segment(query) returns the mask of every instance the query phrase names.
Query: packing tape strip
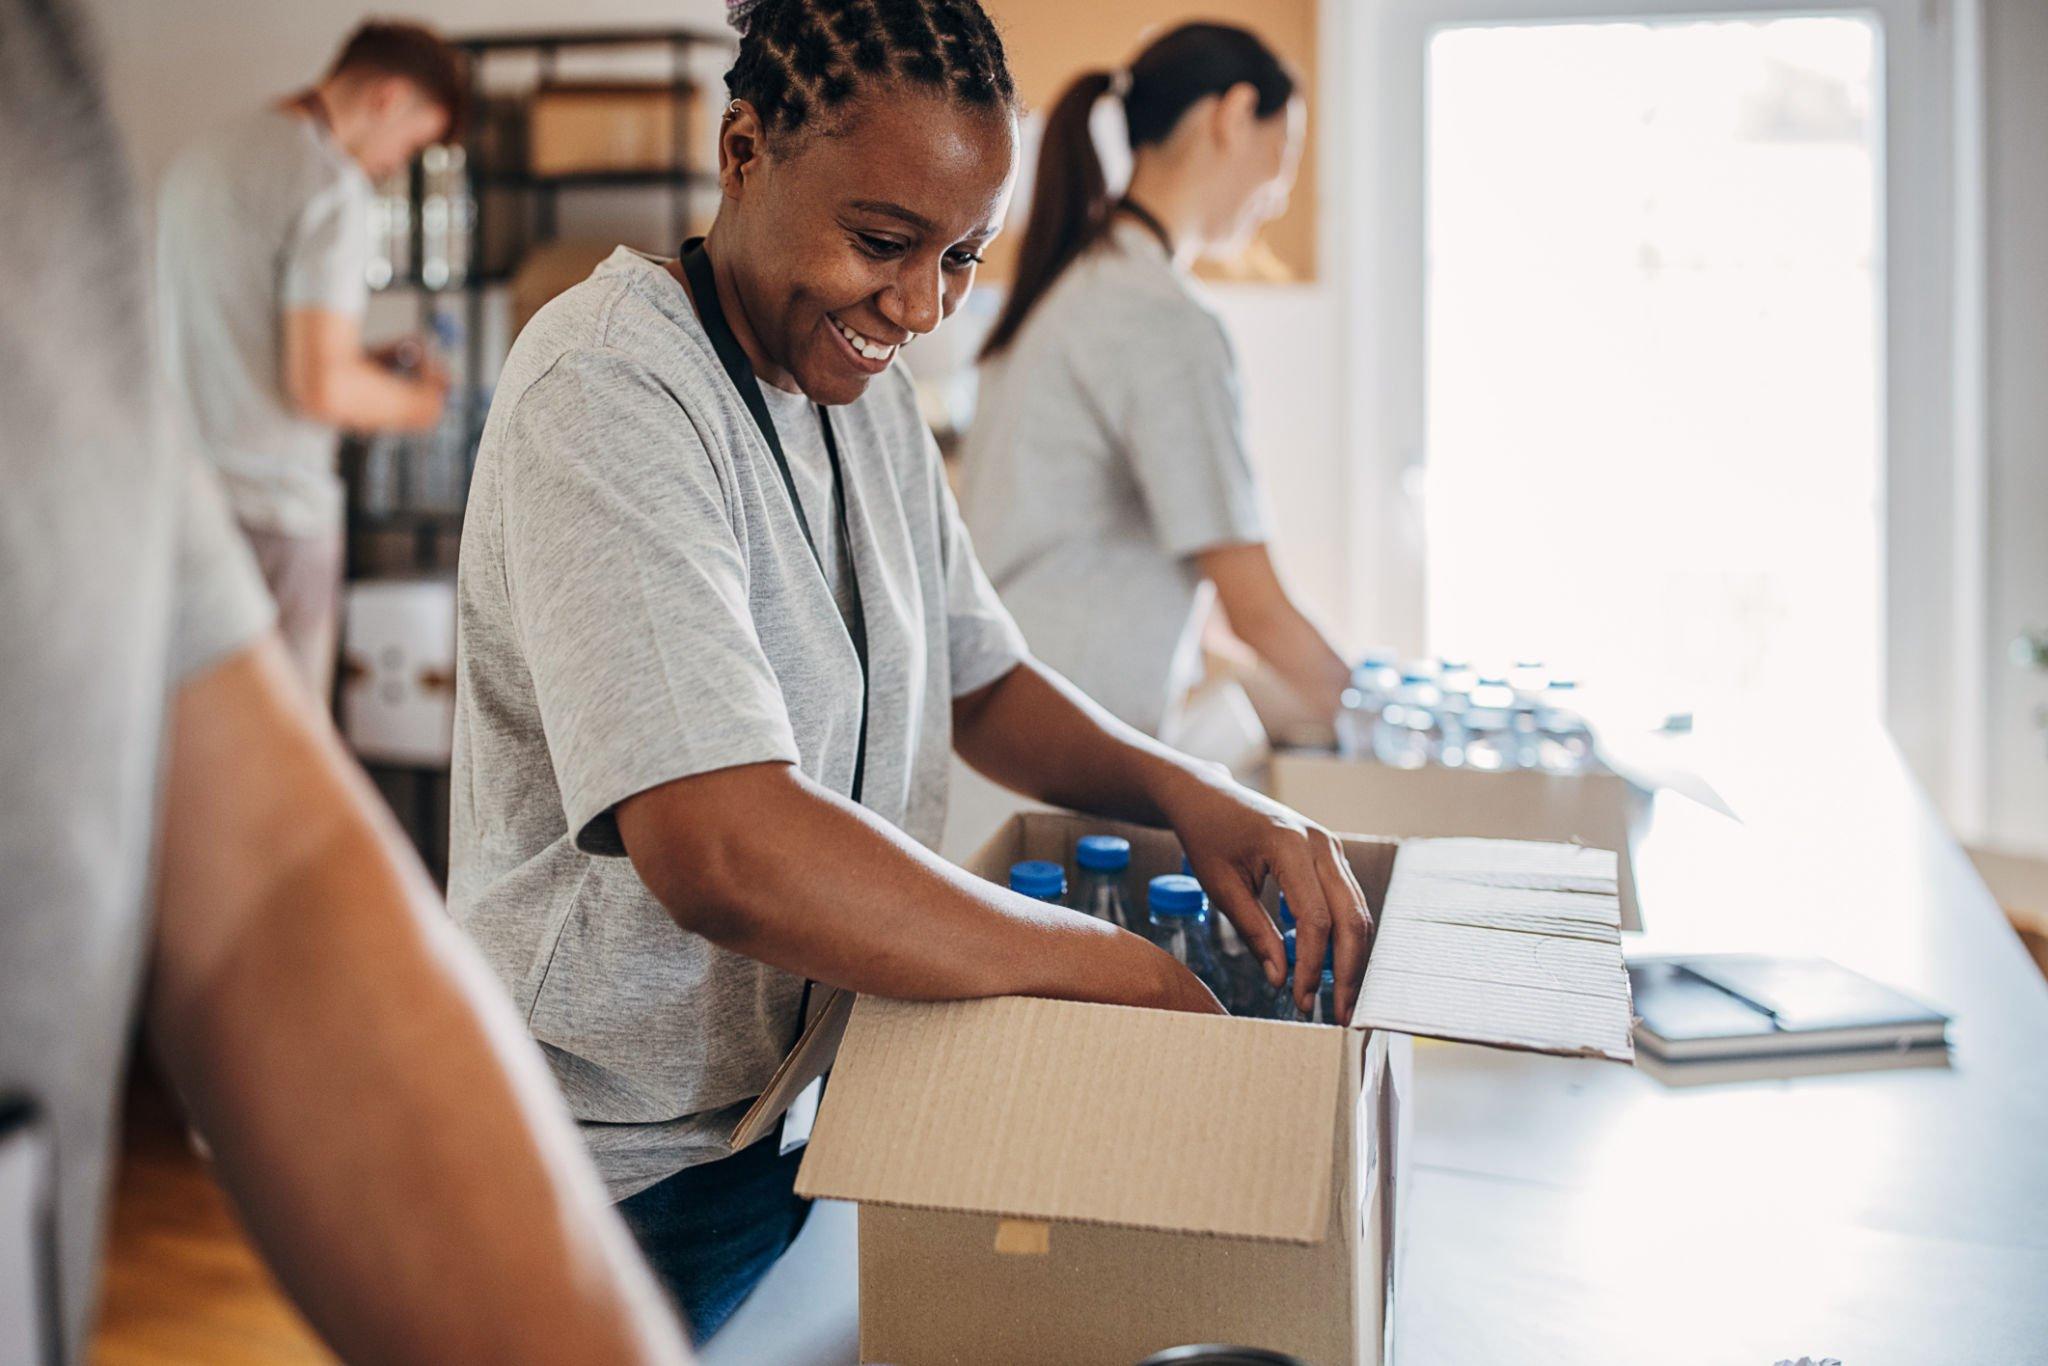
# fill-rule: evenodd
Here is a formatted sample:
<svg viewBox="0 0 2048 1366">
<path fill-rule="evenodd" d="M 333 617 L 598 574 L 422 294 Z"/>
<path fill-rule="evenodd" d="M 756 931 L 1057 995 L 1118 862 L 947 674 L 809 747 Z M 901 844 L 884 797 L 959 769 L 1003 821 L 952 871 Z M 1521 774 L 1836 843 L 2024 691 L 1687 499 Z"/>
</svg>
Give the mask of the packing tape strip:
<svg viewBox="0 0 2048 1366">
<path fill-rule="evenodd" d="M 997 1224 L 993 1249 L 998 1255 L 1043 1256 L 1049 1254 L 1050 1224 L 1042 1221 L 1000 1219 Z"/>
</svg>

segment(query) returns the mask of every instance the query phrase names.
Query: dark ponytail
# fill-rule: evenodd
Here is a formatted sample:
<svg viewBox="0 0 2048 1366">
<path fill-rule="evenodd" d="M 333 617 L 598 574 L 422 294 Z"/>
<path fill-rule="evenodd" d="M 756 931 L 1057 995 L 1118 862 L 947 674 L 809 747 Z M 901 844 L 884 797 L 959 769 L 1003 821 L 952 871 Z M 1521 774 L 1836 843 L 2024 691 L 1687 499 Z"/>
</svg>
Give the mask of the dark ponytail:
<svg viewBox="0 0 2048 1366">
<path fill-rule="evenodd" d="M 980 354 L 985 361 L 1009 345 L 1033 308 L 1067 267 L 1102 233 L 1113 206 L 1088 125 L 1095 104 L 1115 87 L 1116 76 L 1101 71 L 1081 75 L 1057 100 L 1046 120 L 1028 221 L 1008 299 Z M 1239 27 L 1210 23 L 1189 23 L 1173 29 L 1152 43 L 1132 62 L 1122 97 L 1132 150 L 1165 141 L 1192 105 L 1244 83 L 1254 87 L 1256 116 L 1266 118 L 1284 109 L 1297 90 L 1295 74 L 1256 35 Z"/>
</svg>

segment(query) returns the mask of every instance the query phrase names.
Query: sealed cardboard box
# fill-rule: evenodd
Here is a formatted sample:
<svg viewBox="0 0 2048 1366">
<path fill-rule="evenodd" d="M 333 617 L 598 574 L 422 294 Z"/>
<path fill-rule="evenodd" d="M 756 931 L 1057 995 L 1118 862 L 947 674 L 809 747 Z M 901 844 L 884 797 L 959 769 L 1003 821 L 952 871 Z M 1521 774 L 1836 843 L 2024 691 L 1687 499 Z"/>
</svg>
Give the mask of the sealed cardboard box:
<svg viewBox="0 0 2048 1366">
<path fill-rule="evenodd" d="M 1612 773 L 1485 772 L 1434 767 L 1409 770 L 1317 751 L 1280 751 L 1271 760 L 1267 787 L 1275 798 L 1333 830 L 1366 830 L 1398 837 L 1460 836 L 1581 844 L 1615 853 L 1622 929 L 1642 929 L 1631 856 L 1631 831 L 1647 816 L 1646 794 L 1627 779 Z"/>
<path fill-rule="evenodd" d="M 1020 998 L 944 1003 L 832 999 L 734 1139 L 750 1137 L 829 1063 L 833 1069 L 797 1185 L 803 1195 L 860 1202 L 861 1359 L 905 1366 L 987 1362 L 1125 1366 L 1174 1345 L 1222 1342 L 1288 1352 L 1316 1366 L 1376 1366 L 1390 1357 L 1410 1092 L 1409 1034 L 1565 1054 L 1630 1059 L 1630 997 L 1619 942 L 1613 854 L 1589 848 L 1499 841 L 1346 839 L 1346 853 L 1380 921 L 1374 956 L 1351 1029 Z M 1069 861 L 1077 835 L 1104 830 L 1131 839 L 1133 881 L 1178 868 L 1181 852 L 1171 834 L 1050 812 L 1014 816 L 970 865 L 994 878 L 1020 857 Z"/>
<path fill-rule="evenodd" d="M 680 89 L 667 83 L 563 83 L 546 86 L 533 95 L 529 115 L 528 144 L 530 171 L 538 176 L 657 170 L 673 166 L 679 148 L 690 148 L 697 93 L 691 88 Z"/>
</svg>

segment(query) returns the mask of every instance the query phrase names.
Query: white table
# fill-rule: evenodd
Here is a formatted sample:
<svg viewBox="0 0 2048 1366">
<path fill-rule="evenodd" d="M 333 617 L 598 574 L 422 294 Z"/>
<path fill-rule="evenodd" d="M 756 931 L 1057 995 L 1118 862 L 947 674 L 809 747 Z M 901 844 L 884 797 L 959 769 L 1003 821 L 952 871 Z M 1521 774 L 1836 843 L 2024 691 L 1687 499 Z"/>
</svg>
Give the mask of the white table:
<svg viewBox="0 0 2048 1366">
<path fill-rule="evenodd" d="M 1709 949 L 1825 954 L 1954 1013 L 1952 1067 L 1670 1090 L 1626 1067 L 1430 1044 L 1417 1045 L 1414 1158 L 1396 1335 L 1401 1366 L 1473 1363 L 1749 1363 L 1836 1355 L 1848 1366 L 2048 1362 L 2048 990 L 1963 854 L 1932 814 L 1886 742 L 1871 732 L 1792 766 L 1704 754 L 1700 766 L 1744 819 L 1740 826 L 1682 799 L 1660 796 L 1636 865 L 1646 926 L 1630 955 Z"/>
<path fill-rule="evenodd" d="M 1636 860 L 1647 933 L 1630 939 L 1630 955 L 1710 949 L 1823 953 L 1954 1013 L 1952 1068 L 1668 1090 L 1627 1067 L 1428 1043 L 1417 1044 L 1414 1155 L 1396 1325 L 1399 1366 L 1727 1365 L 1832 1354 L 1849 1366 L 2048 1362 L 2048 990 L 1960 850 L 1939 825 L 1884 740 L 1872 732 L 1794 765 L 1717 760 L 1702 735 L 1700 766 L 1744 820 L 1739 826 L 1680 797 L 1660 796 Z M 821 1206 L 799 1244 L 705 1354 L 707 1366 L 768 1361 L 834 1366 L 855 1361 L 852 1210 Z"/>
</svg>

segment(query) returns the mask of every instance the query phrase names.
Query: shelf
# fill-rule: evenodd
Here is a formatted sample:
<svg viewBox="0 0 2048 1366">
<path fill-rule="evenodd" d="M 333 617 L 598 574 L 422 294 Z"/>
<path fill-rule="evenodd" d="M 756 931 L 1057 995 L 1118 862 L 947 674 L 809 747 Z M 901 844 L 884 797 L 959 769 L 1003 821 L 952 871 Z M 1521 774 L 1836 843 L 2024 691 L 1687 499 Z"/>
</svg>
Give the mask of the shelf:
<svg viewBox="0 0 2048 1366">
<path fill-rule="evenodd" d="M 435 295 L 458 295 L 472 289 L 509 284 L 513 278 L 510 272 L 500 270 L 472 274 L 459 281 L 436 287 L 427 286 L 416 277 L 396 279 L 385 285 L 373 287 L 372 294 L 388 294 L 402 291 Z"/>
<path fill-rule="evenodd" d="M 349 509 L 347 527 L 350 533 L 412 532 L 424 529 L 455 530 L 460 528 L 464 514 L 459 510 L 397 509 L 382 513 L 372 514 Z"/>
<path fill-rule="evenodd" d="M 471 178 L 478 188 L 569 189 L 595 187 L 641 187 L 714 186 L 717 182 L 716 174 L 688 168 L 661 167 L 639 169 L 594 171 L 541 175 L 520 171 L 479 171 Z"/>
<path fill-rule="evenodd" d="M 737 45 L 737 35 L 709 30 L 681 28 L 608 29 L 606 30 L 502 32 L 450 38 L 451 45 L 461 50 L 474 53 L 545 49 L 687 44 L 731 48 Z"/>
</svg>

